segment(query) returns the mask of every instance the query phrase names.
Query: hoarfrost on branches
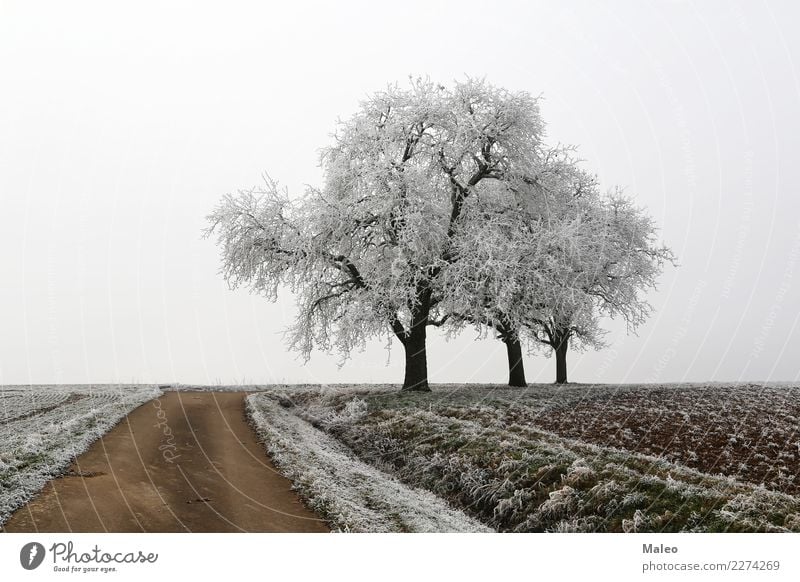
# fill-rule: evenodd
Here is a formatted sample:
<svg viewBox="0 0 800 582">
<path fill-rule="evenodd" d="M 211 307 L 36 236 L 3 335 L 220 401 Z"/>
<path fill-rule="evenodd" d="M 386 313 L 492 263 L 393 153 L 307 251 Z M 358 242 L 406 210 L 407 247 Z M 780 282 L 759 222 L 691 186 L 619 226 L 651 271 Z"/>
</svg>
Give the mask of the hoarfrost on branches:
<svg viewBox="0 0 800 582">
<path fill-rule="evenodd" d="M 601 195 L 596 178 L 580 168 L 572 147 L 548 147 L 543 143 L 544 125 L 535 99 L 525 92 L 513 93 L 474 79 L 455 83 L 452 89 L 418 78 L 407 88 L 392 86 L 366 99 L 353 117 L 339 124 L 333 145 L 323 150 L 324 186 L 308 190 L 297 200 L 267 177 L 261 187 L 226 196 L 209 217 L 208 235 L 216 232 L 222 252 L 222 274 L 233 287 L 243 285 L 275 301 L 279 286 L 286 285 L 296 294 L 300 312 L 289 332 L 290 346 L 308 358 L 314 348 L 339 351 L 345 357 L 372 339 L 399 340 L 405 351 L 404 389 L 427 390 L 426 327 L 437 326 L 454 335 L 470 324 L 483 335 L 493 331 L 508 347 L 510 385 L 525 386 L 521 343 L 550 345 L 557 357 L 557 383 L 565 382 L 567 346 L 602 346 L 601 316 L 622 317 L 633 330 L 644 321 L 650 309 L 645 295 L 673 254 L 656 242 L 654 221 L 618 189 Z"/>
<path fill-rule="evenodd" d="M 672 252 L 656 240 L 656 229 L 653 220 L 619 189 L 601 194 L 595 177 L 582 170 L 569 149 L 558 148 L 546 152 L 538 176 L 510 189 L 494 188 L 494 198 L 473 199 L 467 213 L 475 215 L 464 224 L 457 241 L 458 260 L 447 274 L 450 322 L 454 330 L 470 324 L 494 330 L 509 347 L 510 385 L 524 385 L 519 342 L 524 339 L 533 347 L 542 343 L 553 349 L 557 358 L 557 383 L 566 382 L 566 354 L 569 344 L 578 347 L 601 347 L 604 332 L 600 326 L 601 316 L 624 318 L 630 331 L 643 324 L 651 309 L 645 293 L 655 285 L 664 264 L 674 262 Z M 523 197 L 527 204 L 512 210 L 502 199 L 527 188 L 534 191 Z M 519 375 L 514 377 L 515 357 L 518 361 Z"/>
<path fill-rule="evenodd" d="M 536 100 L 524 92 L 514 93 L 471 79 L 448 88 L 418 78 L 406 90 L 394 85 L 368 98 L 353 117 L 339 125 L 334 145 L 324 150 L 321 157 L 325 178 L 322 189 L 308 188 L 303 196 L 294 201 L 268 177 L 261 187 L 225 197 L 209 218 L 207 234 L 216 233 L 222 250 L 222 274 L 232 286 L 244 285 L 274 301 L 279 286 L 286 283 L 298 297 L 299 315 L 289 333 L 290 345 L 308 358 L 312 349 L 338 350 L 345 356 L 374 337 L 395 338 L 403 345 L 406 355 L 405 389 L 427 390 L 426 327 L 443 323 L 441 305 L 453 303 L 442 281 L 460 257 L 454 250 L 455 238 L 474 214 L 464 211 L 472 200 L 494 196 L 495 189 L 522 185 L 537 173 L 541 162 L 543 125 Z M 516 208 L 521 202 L 513 196 L 505 203 Z M 531 189 L 517 188 L 517 192 L 531 194 Z"/>
</svg>

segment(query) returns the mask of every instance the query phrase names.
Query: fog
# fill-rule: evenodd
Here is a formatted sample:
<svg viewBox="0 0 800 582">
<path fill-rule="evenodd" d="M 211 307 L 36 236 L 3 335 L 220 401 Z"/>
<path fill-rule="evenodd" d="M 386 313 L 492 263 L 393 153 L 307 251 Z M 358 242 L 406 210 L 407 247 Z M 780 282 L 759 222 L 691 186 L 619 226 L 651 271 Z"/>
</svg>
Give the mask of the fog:
<svg viewBox="0 0 800 582">
<path fill-rule="evenodd" d="M 337 118 L 349 117 L 367 94 L 416 74 L 447 83 L 470 76 L 541 96 L 549 142 L 574 144 L 604 186 L 620 185 L 651 213 L 681 264 L 666 269 L 652 297 L 653 317 L 632 336 L 621 322 L 608 322 L 608 349 L 570 355 L 570 380 L 584 382 L 798 380 L 800 277 L 800 163 L 800 41 L 794 29 L 800 10 L 790 2 L 441 3 L 429 2 L 304 4 L 138 2 L 133 4 L 0 2 L 0 323 L 0 383 L 181 382 L 401 382 L 403 350 L 376 342 L 344 363 L 337 354 L 315 353 L 307 364 L 286 349 L 281 332 L 293 319 L 294 303 L 288 292 L 276 304 L 227 287 L 218 273 L 219 257 L 214 241 L 200 238 L 206 216 L 224 193 L 256 184 L 265 170 L 294 193 L 321 181 L 317 150 L 330 142 Z M 478 342 L 469 331 L 451 342 L 431 331 L 429 370 L 433 382 L 505 382 L 507 372 L 504 345 L 491 339 Z M 542 353 L 526 358 L 528 381 L 552 382 L 555 364 Z"/>
</svg>

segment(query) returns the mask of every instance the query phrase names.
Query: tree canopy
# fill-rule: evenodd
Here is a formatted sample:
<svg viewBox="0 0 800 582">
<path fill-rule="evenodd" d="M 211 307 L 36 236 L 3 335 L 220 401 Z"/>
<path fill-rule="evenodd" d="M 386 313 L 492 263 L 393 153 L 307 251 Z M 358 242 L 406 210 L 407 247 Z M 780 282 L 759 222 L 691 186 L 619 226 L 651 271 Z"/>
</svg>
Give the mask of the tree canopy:
<svg viewBox="0 0 800 582">
<path fill-rule="evenodd" d="M 496 332 L 509 348 L 510 384 L 525 385 L 520 342 L 549 344 L 558 354 L 571 338 L 591 346 L 600 342 L 599 315 L 623 316 L 633 328 L 642 321 L 649 308 L 641 292 L 654 283 L 669 250 L 655 246 L 653 222 L 620 193 L 600 195 L 595 178 L 579 168 L 568 148 L 549 148 L 543 143 L 544 127 L 536 100 L 525 92 L 511 92 L 471 79 L 447 87 L 419 78 L 406 87 L 391 86 L 363 101 L 355 114 L 338 125 L 333 144 L 322 151 L 323 184 L 293 198 L 268 177 L 260 187 L 226 195 L 209 217 L 208 235 L 216 233 L 222 253 L 222 274 L 232 287 L 244 286 L 275 301 L 279 287 L 288 286 L 298 298 L 298 317 L 289 331 L 290 346 L 309 358 L 313 349 L 336 350 L 346 356 L 373 338 L 396 339 L 405 349 L 404 390 L 428 390 L 426 339 L 428 326 L 441 326 L 455 334 L 467 324 Z"/>
<path fill-rule="evenodd" d="M 324 183 L 320 189 L 310 188 L 295 201 L 268 179 L 263 187 L 226 196 L 210 216 L 209 234 L 216 231 L 222 250 L 223 274 L 232 286 L 243 285 L 274 300 L 278 285 L 286 284 L 298 295 L 299 316 L 291 331 L 291 345 L 307 356 L 314 347 L 339 350 L 345 355 L 371 338 L 393 335 L 404 347 L 406 355 L 405 389 L 427 390 L 426 327 L 440 324 L 444 315 L 439 306 L 449 301 L 443 279 L 459 258 L 454 251 L 454 240 L 471 216 L 463 210 L 472 199 L 491 196 L 498 184 L 523 184 L 540 166 L 543 131 L 537 101 L 525 92 L 514 93 L 471 79 L 448 88 L 425 80 L 414 80 L 408 89 L 392 86 L 364 101 L 356 114 L 338 126 L 334 144 L 322 152 Z M 506 203 L 519 205 L 515 198 Z"/>
<path fill-rule="evenodd" d="M 525 385 L 522 364 L 513 360 L 512 351 L 521 359 L 520 343 L 524 338 L 533 349 L 540 343 L 549 346 L 557 356 L 557 382 L 566 382 L 566 351 L 570 343 L 576 347 L 602 347 L 604 331 L 600 326 L 601 317 L 621 317 L 632 331 L 645 321 L 651 310 L 646 291 L 654 288 L 664 265 L 674 261 L 671 251 L 657 242 L 655 225 L 650 217 L 619 189 L 601 194 L 596 177 L 583 170 L 567 149 L 556 149 L 547 153 L 540 174 L 527 185 L 536 188 L 537 195 L 527 196 L 528 204 L 512 212 L 504 205 L 476 204 L 475 210 L 483 217 L 458 238 L 459 269 L 450 272 L 453 302 L 449 307 L 453 329 L 457 331 L 470 324 L 495 330 L 509 348 L 509 365 L 519 368 L 510 370 L 510 385 Z"/>
</svg>

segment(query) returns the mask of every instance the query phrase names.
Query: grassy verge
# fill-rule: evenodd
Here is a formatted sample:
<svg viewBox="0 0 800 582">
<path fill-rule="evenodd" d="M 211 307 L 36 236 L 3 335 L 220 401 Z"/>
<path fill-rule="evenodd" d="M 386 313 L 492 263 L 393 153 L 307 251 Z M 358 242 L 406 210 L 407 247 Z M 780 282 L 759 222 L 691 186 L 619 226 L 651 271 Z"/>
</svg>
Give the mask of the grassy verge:
<svg viewBox="0 0 800 582">
<path fill-rule="evenodd" d="M 292 400 L 272 393 L 249 395 L 246 400 L 246 413 L 277 466 L 293 483 L 294 487 L 314 511 L 327 520 L 334 530 L 357 532 L 465 532 L 490 531 L 484 525 L 450 506 L 441 499 L 427 491 L 411 487 L 360 460 L 339 441 L 294 414 Z M 358 416 L 361 411 L 356 409 L 344 407 L 344 415 Z"/>
</svg>

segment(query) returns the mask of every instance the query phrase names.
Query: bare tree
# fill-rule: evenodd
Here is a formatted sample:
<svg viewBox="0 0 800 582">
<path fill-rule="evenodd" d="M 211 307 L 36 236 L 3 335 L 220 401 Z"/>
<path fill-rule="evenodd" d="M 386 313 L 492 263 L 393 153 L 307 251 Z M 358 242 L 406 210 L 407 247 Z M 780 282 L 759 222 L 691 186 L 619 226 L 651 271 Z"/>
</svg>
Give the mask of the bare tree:
<svg viewBox="0 0 800 582">
<path fill-rule="evenodd" d="M 307 358 L 314 348 L 336 349 L 345 356 L 374 337 L 396 338 L 405 348 L 404 390 L 428 390 L 426 339 L 428 326 L 444 324 L 456 297 L 451 295 L 455 286 L 442 284 L 460 260 L 454 243 L 467 222 L 477 218 L 464 210 L 476 199 L 492 198 L 500 183 L 509 188 L 536 174 L 542 159 L 541 137 L 544 130 L 535 99 L 526 93 L 512 93 L 480 81 L 457 82 L 451 90 L 426 80 L 415 80 L 407 90 L 394 86 L 365 100 L 355 115 L 339 125 L 334 145 L 322 151 L 325 184 L 294 201 L 270 179 L 260 188 L 226 196 L 209 217 L 208 235 L 216 231 L 222 251 L 222 273 L 231 286 L 243 285 L 275 301 L 279 285 L 288 285 L 298 297 L 299 315 L 289 332 L 290 344 Z M 505 213 L 513 215 L 520 206 L 519 196 L 507 199 Z"/>
</svg>

